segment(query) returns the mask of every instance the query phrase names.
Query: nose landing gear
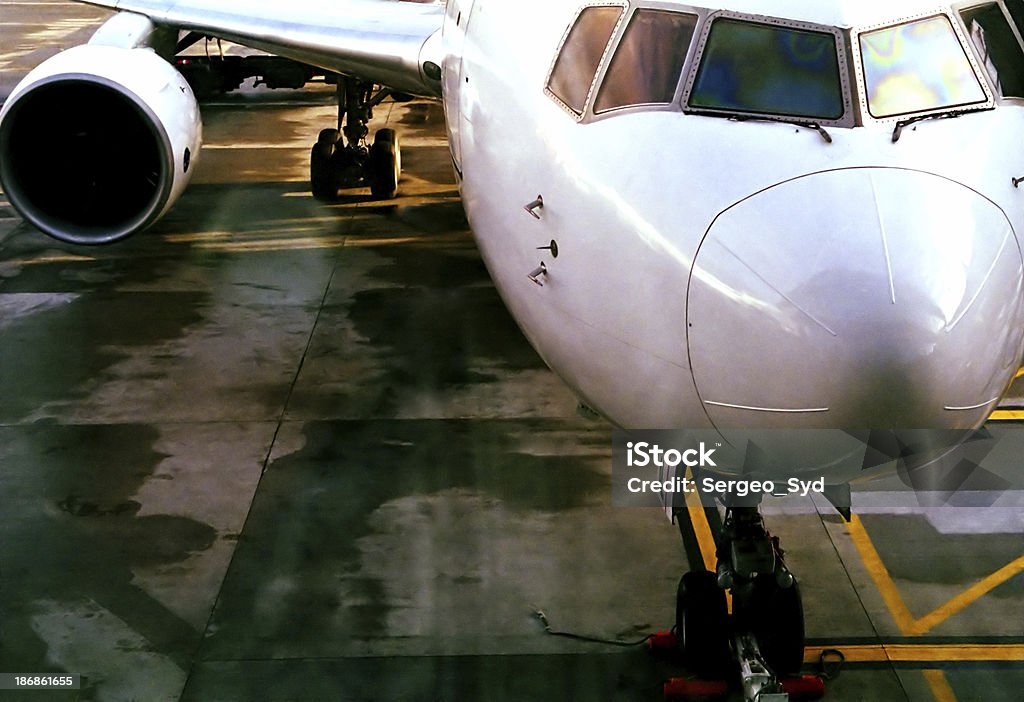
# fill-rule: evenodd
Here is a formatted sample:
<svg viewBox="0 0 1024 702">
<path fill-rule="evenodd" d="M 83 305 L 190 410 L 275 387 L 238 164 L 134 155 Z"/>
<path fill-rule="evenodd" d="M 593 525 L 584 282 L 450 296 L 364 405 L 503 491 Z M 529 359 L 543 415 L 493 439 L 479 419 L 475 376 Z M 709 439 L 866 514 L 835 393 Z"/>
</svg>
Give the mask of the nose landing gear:
<svg viewBox="0 0 1024 702">
<path fill-rule="evenodd" d="M 730 587 L 733 595 L 733 627 L 739 636 L 749 635 L 757 642 L 767 668 L 779 676 L 791 676 L 798 673 L 803 663 L 804 641 L 804 625 L 802 604 L 798 583 L 785 564 L 778 538 L 771 536 L 765 528 L 757 507 L 734 507 L 727 512 L 718 550 L 717 580 L 720 587 Z"/>
<path fill-rule="evenodd" d="M 348 187 L 368 186 L 374 199 L 393 199 L 397 194 L 401 170 L 401 156 L 398 136 L 393 129 L 383 128 L 377 131 L 371 145 L 367 145 L 368 123 L 372 116 L 372 109 L 388 97 L 399 98 L 386 89 L 374 90 L 374 84 L 360 81 L 354 78 L 338 76 L 338 127 L 322 130 L 310 153 L 310 178 L 312 194 L 316 199 L 327 202 L 336 200 L 340 189 Z"/>
<path fill-rule="evenodd" d="M 678 588 L 676 624 L 682 654 L 689 670 L 701 679 L 722 680 L 738 667 L 744 698 L 747 702 L 777 702 L 794 699 L 819 699 L 825 691 L 820 679 L 798 678 L 804 655 L 804 619 L 798 583 L 786 566 L 778 539 L 767 532 L 757 506 L 733 506 L 728 509 L 718 540 L 716 572 L 692 571 L 683 575 Z M 727 613 L 726 589 L 732 593 L 732 614 Z M 690 694 L 669 695 L 669 699 L 694 699 Z"/>
</svg>

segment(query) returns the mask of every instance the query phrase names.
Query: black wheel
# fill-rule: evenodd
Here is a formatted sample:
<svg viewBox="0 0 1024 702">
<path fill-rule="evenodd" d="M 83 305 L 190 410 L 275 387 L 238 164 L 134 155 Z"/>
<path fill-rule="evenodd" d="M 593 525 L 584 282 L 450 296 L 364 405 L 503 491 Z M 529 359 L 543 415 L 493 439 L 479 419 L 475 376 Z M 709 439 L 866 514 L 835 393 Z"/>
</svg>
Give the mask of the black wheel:
<svg viewBox="0 0 1024 702">
<path fill-rule="evenodd" d="M 676 628 L 686 665 L 696 675 L 707 678 L 721 678 L 728 674 L 731 661 L 729 638 L 730 631 L 725 593 L 718 587 L 714 573 L 702 571 L 685 573 L 679 583 L 677 594 Z"/>
<path fill-rule="evenodd" d="M 310 179 L 312 194 L 317 200 L 326 201 L 332 201 L 337 198 L 339 186 L 337 170 L 333 161 L 335 149 L 335 144 L 329 141 L 319 141 L 311 148 L 310 161 Z"/>
<path fill-rule="evenodd" d="M 402 168 L 400 142 L 398 134 L 394 129 L 388 128 L 382 128 L 375 133 L 375 141 L 390 141 L 394 146 L 395 164 L 396 178 L 400 179 Z"/>
<path fill-rule="evenodd" d="M 317 143 L 328 143 L 332 145 L 336 144 L 340 138 L 340 134 L 338 130 L 333 128 L 325 128 L 319 132 Z"/>
<path fill-rule="evenodd" d="M 368 156 L 366 176 L 370 186 L 371 194 L 378 199 L 393 199 L 397 194 L 401 170 L 401 162 L 400 147 L 397 134 L 393 129 L 386 128 L 378 130 Z"/>
<path fill-rule="evenodd" d="M 798 674 L 802 666 L 805 642 L 804 621 L 801 596 L 796 581 L 790 588 L 781 588 L 773 575 L 763 575 L 755 579 L 750 588 L 742 597 L 737 597 L 734 590 L 734 615 L 738 622 L 755 636 L 766 663 L 777 676 L 784 677 Z"/>
</svg>

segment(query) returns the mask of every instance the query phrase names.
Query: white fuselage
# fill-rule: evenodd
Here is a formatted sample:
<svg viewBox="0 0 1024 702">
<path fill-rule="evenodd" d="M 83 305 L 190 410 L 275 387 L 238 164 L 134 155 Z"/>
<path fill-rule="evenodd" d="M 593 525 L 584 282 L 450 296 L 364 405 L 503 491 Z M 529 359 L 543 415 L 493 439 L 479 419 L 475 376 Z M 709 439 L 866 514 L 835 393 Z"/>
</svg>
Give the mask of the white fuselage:
<svg viewBox="0 0 1024 702">
<path fill-rule="evenodd" d="M 236 40 L 396 89 L 442 96 L 465 209 L 483 257 L 510 311 L 541 356 L 587 404 L 621 427 L 675 429 L 976 429 L 1004 394 L 1024 356 L 1024 140 L 1024 10 L 999 0 L 945 7 L 921 0 L 727 0 L 724 7 L 701 7 L 668 0 L 522 0 L 448 0 L 447 5 L 350 0 L 342 5 L 299 0 L 285 10 L 273 0 L 94 1 L 120 11 L 87 44 L 44 62 L 15 88 L 0 114 L 0 180 L 12 205 L 39 228 L 65 242 L 92 244 L 119 240 L 153 223 L 185 187 L 200 137 L 197 106 L 185 81 L 163 57 L 174 53 L 180 28 Z"/>
<path fill-rule="evenodd" d="M 1017 232 L 1024 231 L 1024 193 L 1011 179 L 1024 174 L 1024 101 L 995 99 L 995 109 L 908 125 L 894 144 L 894 122 L 866 118 L 856 79 L 850 79 L 855 126 L 828 126 L 829 144 L 816 129 L 785 122 L 732 120 L 684 112 L 678 104 L 695 57 L 691 49 L 674 103 L 659 109 L 631 108 L 577 118 L 544 90 L 553 60 L 580 7 L 576 0 L 532 0 L 516 3 L 458 0 L 449 3 L 445 102 L 466 211 L 485 261 L 509 309 L 546 362 L 589 404 L 620 426 L 633 428 L 786 427 L 864 428 L 873 426 L 977 428 L 1013 379 L 1023 351 L 1022 262 Z M 851 20 L 873 26 L 924 12 L 890 3 L 749 3 L 738 10 L 849 28 Z M 539 220 L 523 209 L 540 194 Z M 543 262 L 542 286 L 527 277 Z M 667 9 L 687 6 L 661 2 L 644 4 Z M 544 248 L 557 241 L 558 258 Z"/>
</svg>

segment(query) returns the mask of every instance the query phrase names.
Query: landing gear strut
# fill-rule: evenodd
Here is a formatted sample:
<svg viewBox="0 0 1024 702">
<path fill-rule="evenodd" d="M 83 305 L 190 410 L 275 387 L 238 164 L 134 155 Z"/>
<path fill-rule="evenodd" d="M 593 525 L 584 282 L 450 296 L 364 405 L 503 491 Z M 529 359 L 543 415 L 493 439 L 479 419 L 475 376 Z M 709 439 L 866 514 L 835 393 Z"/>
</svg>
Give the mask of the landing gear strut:
<svg viewBox="0 0 1024 702">
<path fill-rule="evenodd" d="M 786 566 L 778 538 L 770 535 L 756 506 L 728 506 L 718 540 L 716 572 L 692 571 L 685 574 L 680 582 L 677 599 L 677 633 L 684 658 L 691 671 L 702 678 L 722 679 L 738 665 L 745 698 L 748 702 L 770 702 L 789 700 L 786 682 L 801 671 L 804 649 L 804 620 L 799 588 L 795 578 Z M 732 615 L 727 613 L 726 590 L 732 591 Z"/>
<path fill-rule="evenodd" d="M 375 199 L 392 199 L 396 196 L 401 172 L 401 159 L 398 135 L 393 129 L 383 128 L 377 131 L 371 145 L 367 145 L 366 138 L 369 132 L 367 125 L 372 116 L 372 109 L 392 94 L 387 88 L 374 91 L 374 84 L 360 81 L 354 78 L 338 76 L 338 116 L 337 127 L 322 130 L 310 153 L 310 177 L 312 193 L 317 200 L 330 201 L 336 200 L 340 189 L 346 187 L 368 186 Z"/>
</svg>

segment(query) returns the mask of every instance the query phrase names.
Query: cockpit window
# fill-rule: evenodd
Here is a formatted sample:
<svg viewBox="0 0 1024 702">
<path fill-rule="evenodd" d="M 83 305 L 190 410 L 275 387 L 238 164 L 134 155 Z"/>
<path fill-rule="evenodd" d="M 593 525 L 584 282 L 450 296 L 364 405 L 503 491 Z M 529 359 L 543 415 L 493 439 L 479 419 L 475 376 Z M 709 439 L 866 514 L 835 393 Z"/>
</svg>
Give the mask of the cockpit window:
<svg viewBox="0 0 1024 702">
<path fill-rule="evenodd" d="M 839 120 L 844 114 L 843 86 L 840 74 L 835 35 L 828 32 L 759 23 L 731 18 L 719 18 L 714 21 L 704 47 L 698 71 L 688 98 L 690 108 L 736 113 L 816 119 Z"/>
<path fill-rule="evenodd" d="M 622 6 L 592 6 L 582 10 L 565 40 L 553 67 L 547 86 L 547 90 L 577 114 L 582 114 L 599 66 L 623 10 Z"/>
<path fill-rule="evenodd" d="M 597 96 L 594 109 L 598 113 L 628 105 L 661 104 L 670 103 L 673 99 L 698 19 L 696 15 L 668 11 L 640 9 L 633 15 L 612 58 Z"/>
<path fill-rule="evenodd" d="M 968 58 L 947 16 L 939 15 L 877 30 L 861 33 L 859 40 L 869 113 L 876 118 L 885 118 L 917 112 L 982 103 L 987 99 Z"/>
<path fill-rule="evenodd" d="M 961 15 L 968 30 L 969 36 L 998 92 L 1005 97 L 1024 97 L 1024 52 L 1000 7 L 995 3 L 963 10 Z"/>
</svg>

